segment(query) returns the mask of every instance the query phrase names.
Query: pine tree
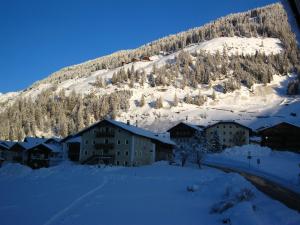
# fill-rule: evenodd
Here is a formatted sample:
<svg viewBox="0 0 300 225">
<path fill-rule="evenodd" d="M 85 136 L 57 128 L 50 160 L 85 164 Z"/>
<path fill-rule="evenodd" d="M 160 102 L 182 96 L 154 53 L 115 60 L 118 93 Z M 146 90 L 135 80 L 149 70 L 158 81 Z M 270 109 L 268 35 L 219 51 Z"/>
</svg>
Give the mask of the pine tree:
<svg viewBox="0 0 300 225">
<path fill-rule="evenodd" d="M 175 92 L 173 103 L 173 107 L 174 105 L 175 107 L 179 105 L 178 104 L 179 101 L 177 96 Z"/>
<path fill-rule="evenodd" d="M 158 109 L 163 107 L 163 101 L 161 95 L 156 101 L 155 108 Z"/>
<path fill-rule="evenodd" d="M 142 95 L 140 101 L 140 107 L 143 107 L 145 104 L 145 99 L 144 95 Z"/>
</svg>

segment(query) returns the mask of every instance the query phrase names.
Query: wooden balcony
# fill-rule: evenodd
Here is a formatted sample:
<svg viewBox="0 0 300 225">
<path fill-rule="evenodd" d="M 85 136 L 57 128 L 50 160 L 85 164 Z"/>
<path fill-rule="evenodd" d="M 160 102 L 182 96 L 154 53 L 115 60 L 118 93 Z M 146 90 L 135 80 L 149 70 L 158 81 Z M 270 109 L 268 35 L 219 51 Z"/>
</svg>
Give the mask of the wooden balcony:
<svg viewBox="0 0 300 225">
<path fill-rule="evenodd" d="M 101 149 L 106 150 L 109 149 L 107 150 L 112 149 L 114 148 L 114 143 L 110 143 L 104 144 L 106 143 L 102 143 L 100 144 L 96 144 L 94 145 L 95 149 L 100 150 Z"/>
<path fill-rule="evenodd" d="M 114 132 L 109 131 L 111 132 L 97 132 L 96 135 L 97 138 L 106 137 L 114 137 L 115 136 Z"/>
</svg>

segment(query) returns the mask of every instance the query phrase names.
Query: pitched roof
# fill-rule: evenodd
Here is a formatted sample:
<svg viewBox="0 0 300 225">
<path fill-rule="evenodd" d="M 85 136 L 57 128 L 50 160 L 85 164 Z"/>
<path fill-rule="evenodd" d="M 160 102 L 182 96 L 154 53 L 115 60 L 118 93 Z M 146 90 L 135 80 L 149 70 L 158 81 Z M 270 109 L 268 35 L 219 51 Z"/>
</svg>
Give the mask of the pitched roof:
<svg viewBox="0 0 300 225">
<path fill-rule="evenodd" d="M 10 148 L 10 147 L 16 143 L 17 142 L 11 141 L 0 141 L 0 144 L 4 147 Z"/>
<path fill-rule="evenodd" d="M 25 137 L 24 142 L 29 143 L 32 145 L 33 144 L 39 144 L 44 142 L 48 140 L 48 138 L 44 138 L 32 137 Z"/>
<path fill-rule="evenodd" d="M 272 129 L 278 126 L 283 125 L 287 125 L 287 126 L 300 129 L 300 126 L 298 126 L 294 124 L 287 122 L 283 121 L 285 122 L 280 122 L 275 124 L 264 127 L 261 127 L 256 130 L 258 133 L 259 131 L 259 133 L 269 129 Z"/>
<path fill-rule="evenodd" d="M 55 144 L 39 143 L 41 144 L 38 144 L 27 149 L 28 150 L 30 150 L 36 148 L 40 146 L 43 146 L 50 150 L 50 151 L 55 152 L 57 153 L 62 152 L 62 146 Z"/>
<path fill-rule="evenodd" d="M 203 129 L 205 130 L 216 125 L 221 124 L 231 124 L 229 123 L 233 124 L 243 127 L 246 129 L 250 130 L 251 132 L 252 130 L 252 129 L 248 127 L 233 120 L 232 121 L 230 120 L 222 120 L 224 121 L 219 121 L 213 124 L 207 126 Z"/>
<path fill-rule="evenodd" d="M 82 130 L 75 134 L 64 139 L 62 140 L 69 142 L 68 139 L 77 137 L 81 134 L 95 127 L 102 122 L 105 121 L 111 124 L 127 131 L 133 134 L 144 137 L 149 138 L 153 140 L 158 141 L 162 143 L 172 145 L 176 145 L 175 142 L 172 141 L 168 138 L 163 137 L 158 134 L 152 132 L 141 128 L 118 121 L 117 121 L 110 119 L 104 119 Z"/>
</svg>

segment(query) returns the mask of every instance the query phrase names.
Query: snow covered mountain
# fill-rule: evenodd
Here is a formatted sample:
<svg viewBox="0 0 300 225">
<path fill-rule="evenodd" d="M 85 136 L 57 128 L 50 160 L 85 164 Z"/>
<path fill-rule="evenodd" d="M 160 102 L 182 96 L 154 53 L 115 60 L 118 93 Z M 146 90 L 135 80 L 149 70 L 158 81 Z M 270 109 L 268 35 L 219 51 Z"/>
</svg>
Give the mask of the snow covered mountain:
<svg viewBox="0 0 300 225">
<path fill-rule="evenodd" d="M 26 135 L 59 135 L 64 136 L 92 123 L 96 120 L 109 116 L 124 121 L 130 120 L 140 126 L 161 132 L 175 123 L 184 120 L 205 125 L 217 120 L 234 119 L 254 128 L 258 128 L 283 119 L 292 122 L 299 122 L 300 100 L 299 96 L 286 95 L 289 82 L 295 80 L 300 72 L 299 60 L 300 56 L 295 36 L 291 30 L 286 12 L 281 4 L 274 4 L 265 7 L 238 14 L 233 14 L 198 28 L 163 38 L 133 50 L 122 51 L 77 65 L 65 68 L 52 74 L 44 80 L 35 83 L 25 90 L 0 95 L 0 124 L 3 129 L 0 132 L 0 139 L 20 139 Z"/>
</svg>

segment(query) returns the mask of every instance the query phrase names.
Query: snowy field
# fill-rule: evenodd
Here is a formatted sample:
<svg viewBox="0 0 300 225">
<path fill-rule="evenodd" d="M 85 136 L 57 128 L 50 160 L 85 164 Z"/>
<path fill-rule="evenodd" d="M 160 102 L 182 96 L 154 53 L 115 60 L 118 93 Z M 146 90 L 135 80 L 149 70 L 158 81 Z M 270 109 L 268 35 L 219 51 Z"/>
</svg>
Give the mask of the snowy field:
<svg viewBox="0 0 300 225">
<path fill-rule="evenodd" d="M 73 225 L 128 224 L 132 225 L 139 224 L 157 225 L 162 224 L 182 225 L 197 224 L 222 224 L 222 220 L 229 218 L 232 224 L 255 225 L 259 224 L 266 225 L 283 225 L 288 224 L 293 225 L 300 224 L 300 214 L 288 208 L 277 201 L 271 199 L 260 192 L 246 180 L 237 174 L 228 174 L 212 169 L 207 168 L 201 169 L 170 166 L 165 163 L 157 163 L 151 166 L 132 168 L 115 167 L 99 168 L 92 166 L 82 166 L 66 163 L 62 165 L 46 169 L 34 170 L 15 164 L 7 164 L 0 168 L 0 191 L 1 195 L 0 210 L 1 225 L 58 225 L 62 224 Z M 228 209 L 221 209 L 223 204 L 230 201 L 234 205 Z M 194 185 L 196 192 L 187 191 L 187 185 Z M 253 193 L 248 195 L 241 191 L 246 189 Z M 210 212 L 214 207 L 214 213 Z"/>
<path fill-rule="evenodd" d="M 242 170 L 251 172 L 255 174 L 261 175 L 275 181 L 277 180 L 281 183 L 288 187 L 291 187 L 300 193 L 300 176 L 299 178 L 300 170 L 300 154 L 295 153 L 286 151 L 273 151 L 269 148 L 256 145 L 248 145 L 246 146 L 229 148 L 221 153 L 208 155 L 205 159 L 209 162 L 213 162 L 227 166 L 233 168 L 242 169 Z M 247 157 L 249 153 L 250 152 L 251 158 L 249 166 L 249 160 Z M 259 159 L 260 163 L 258 165 L 257 160 Z"/>
</svg>

